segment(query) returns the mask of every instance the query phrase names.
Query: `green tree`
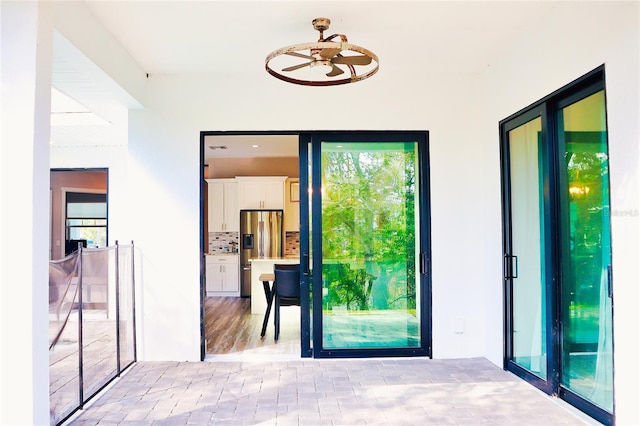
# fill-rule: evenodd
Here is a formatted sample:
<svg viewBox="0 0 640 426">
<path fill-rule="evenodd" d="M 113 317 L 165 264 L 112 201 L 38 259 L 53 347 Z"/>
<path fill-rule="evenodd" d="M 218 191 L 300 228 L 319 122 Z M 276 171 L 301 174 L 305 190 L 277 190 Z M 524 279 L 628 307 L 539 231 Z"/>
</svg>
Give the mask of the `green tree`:
<svg viewBox="0 0 640 426">
<path fill-rule="evenodd" d="M 329 291 L 327 296 L 330 303 L 347 305 L 349 309 L 356 306 L 360 309 L 371 309 L 371 277 L 377 278 L 377 301 L 373 307 L 382 308 L 404 306 L 415 309 L 415 156 L 412 143 L 406 150 L 378 150 L 374 149 L 324 152 L 322 157 L 323 173 L 323 257 L 326 262 L 338 261 L 350 265 L 347 273 L 327 275 Z"/>
</svg>

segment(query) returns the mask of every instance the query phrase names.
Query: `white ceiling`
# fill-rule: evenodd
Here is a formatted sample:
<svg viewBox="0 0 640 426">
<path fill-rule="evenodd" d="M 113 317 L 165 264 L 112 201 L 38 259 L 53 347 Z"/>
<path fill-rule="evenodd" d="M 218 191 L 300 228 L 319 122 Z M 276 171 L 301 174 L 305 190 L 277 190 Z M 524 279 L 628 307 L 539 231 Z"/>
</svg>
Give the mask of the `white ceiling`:
<svg viewBox="0 0 640 426">
<path fill-rule="evenodd" d="M 381 67 L 400 67 L 415 66 L 451 72 L 481 72 L 522 32 L 528 30 L 553 7 L 554 2 L 538 1 L 404 1 L 263 1 L 91 1 L 87 3 L 96 16 L 149 74 L 241 72 L 245 69 L 264 68 L 264 56 L 278 48 L 298 43 L 316 41 L 319 35 L 310 22 L 317 17 L 329 17 L 333 23 L 324 36 L 336 33 L 346 34 L 350 42 L 370 49 L 380 56 Z"/>
<path fill-rule="evenodd" d="M 432 72 L 481 73 L 514 45 L 523 33 L 534 31 L 542 18 L 559 3 L 547 1 L 323 1 L 204 1 L 86 1 L 88 7 L 103 25 L 130 54 L 145 72 L 151 74 L 246 74 L 249 79 L 252 73 L 264 72 L 264 61 L 267 54 L 281 47 L 317 40 L 318 34 L 311 25 L 313 18 L 324 16 L 333 21 L 324 36 L 336 33 L 346 34 L 350 42 L 373 51 L 380 59 L 380 72 L 371 78 L 402 79 L 404 70 L 410 67 L 428 70 Z M 90 104 L 122 101 L 122 92 L 105 99 L 104 90 L 92 91 L 82 75 L 74 76 L 66 62 L 71 50 L 66 46 L 63 50 L 54 48 L 54 86 L 94 110 Z M 57 129 L 56 143 L 79 144 L 95 129 Z M 276 147 L 293 150 L 289 137 L 277 142 L 262 142 L 263 146 L 274 144 L 269 155 L 289 156 L 285 153 L 278 153 Z M 217 150 L 220 155 L 244 155 L 229 151 Z M 257 142 L 243 138 L 247 145 Z M 256 150 L 248 149 L 249 156 Z"/>
</svg>

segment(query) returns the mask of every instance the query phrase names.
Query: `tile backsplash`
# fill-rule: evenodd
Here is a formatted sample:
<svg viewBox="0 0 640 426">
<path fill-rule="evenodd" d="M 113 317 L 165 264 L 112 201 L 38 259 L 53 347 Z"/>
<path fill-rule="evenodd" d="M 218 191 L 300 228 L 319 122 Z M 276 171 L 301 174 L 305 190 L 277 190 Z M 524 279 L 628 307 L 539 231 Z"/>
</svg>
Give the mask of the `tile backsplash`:
<svg viewBox="0 0 640 426">
<path fill-rule="evenodd" d="M 285 243 L 284 256 L 300 256 L 300 231 L 286 231 L 285 239 Z"/>
<path fill-rule="evenodd" d="M 208 240 L 209 250 L 209 254 L 216 254 L 237 253 L 239 249 L 239 232 L 210 232 Z"/>
<path fill-rule="evenodd" d="M 240 248 L 239 243 L 239 232 L 210 232 L 208 240 L 209 254 L 218 254 L 237 253 Z M 285 236 L 284 256 L 300 256 L 300 231 L 286 231 Z"/>
</svg>

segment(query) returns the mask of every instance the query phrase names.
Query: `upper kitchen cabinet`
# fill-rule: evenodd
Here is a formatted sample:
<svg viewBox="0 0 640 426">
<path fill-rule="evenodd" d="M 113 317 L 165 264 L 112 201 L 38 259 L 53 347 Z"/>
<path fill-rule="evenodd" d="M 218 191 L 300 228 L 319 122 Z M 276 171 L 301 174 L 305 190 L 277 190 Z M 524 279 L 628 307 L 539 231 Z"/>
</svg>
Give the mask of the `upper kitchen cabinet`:
<svg viewBox="0 0 640 426">
<path fill-rule="evenodd" d="M 208 232 L 231 231 L 239 232 L 239 217 L 238 194 L 238 184 L 235 179 L 207 179 L 208 189 Z"/>
<path fill-rule="evenodd" d="M 284 189 L 286 176 L 270 176 L 268 177 L 237 177 L 238 185 L 239 205 L 239 209 L 280 209 L 284 210 Z"/>
</svg>

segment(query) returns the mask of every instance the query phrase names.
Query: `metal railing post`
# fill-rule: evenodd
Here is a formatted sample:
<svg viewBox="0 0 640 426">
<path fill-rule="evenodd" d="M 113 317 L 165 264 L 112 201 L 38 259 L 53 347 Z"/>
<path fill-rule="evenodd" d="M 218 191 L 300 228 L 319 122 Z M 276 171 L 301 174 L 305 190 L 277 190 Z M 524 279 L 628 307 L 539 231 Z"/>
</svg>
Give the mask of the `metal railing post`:
<svg viewBox="0 0 640 426">
<path fill-rule="evenodd" d="M 78 335 L 79 351 L 78 355 L 79 369 L 79 408 L 82 409 L 84 405 L 83 376 L 83 302 L 82 270 L 82 243 L 78 243 L 78 266 L 77 270 L 78 276 Z"/>
<path fill-rule="evenodd" d="M 115 248 L 115 298 L 116 310 L 115 314 L 116 330 L 116 366 L 117 376 L 119 377 L 121 373 L 121 356 L 120 333 L 120 294 L 119 265 L 119 250 L 118 239 L 115 242 L 116 247 Z"/>
<path fill-rule="evenodd" d="M 134 358 L 134 362 L 137 362 L 137 339 L 136 314 L 135 281 L 135 251 L 134 242 L 132 239 L 131 244 L 131 257 L 132 285 L 132 311 L 133 319 L 132 317 L 133 329 L 133 344 Z"/>
</svg>

